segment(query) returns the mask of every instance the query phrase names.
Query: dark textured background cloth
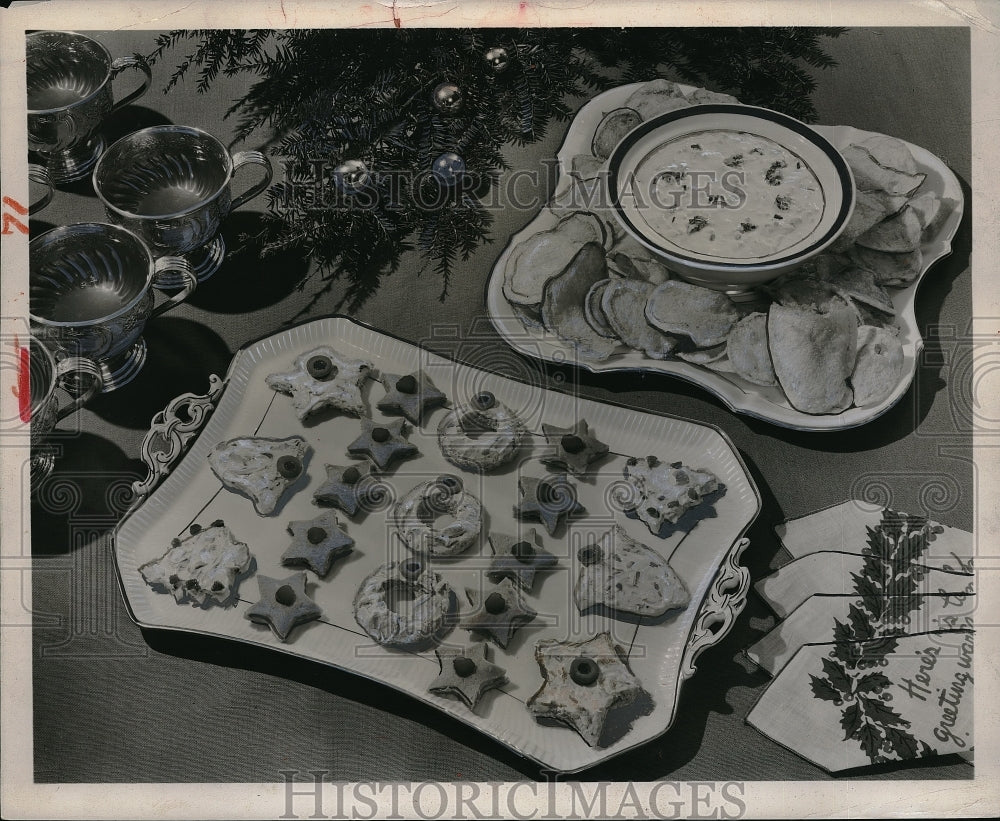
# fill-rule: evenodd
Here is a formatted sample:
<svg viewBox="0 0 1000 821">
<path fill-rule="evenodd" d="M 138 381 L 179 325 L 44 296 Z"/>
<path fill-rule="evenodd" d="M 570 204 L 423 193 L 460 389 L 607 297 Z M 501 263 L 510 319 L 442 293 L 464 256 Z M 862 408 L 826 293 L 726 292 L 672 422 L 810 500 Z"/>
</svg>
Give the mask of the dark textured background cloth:
<svg viewBox="0 0 1000 821">
<path fill-rule="evenodd" d="M 33 508 L 34 752 L 38 782 L 275 782 L 283 769 L 322 770 L 337 780 L 510 779 L 545 777 L 537 768 L 485 737 L 390 689 L 302 660 L 211 638 L 138 629 L 127 617 L 116 583 L 108 536 L 127 503 L 127 485 L 145 474 L 138 448 L 154 414 L 183 392 L 205 393 L 210 373 L 224 374 L 235 350 L 250 340 L 336 309 L 339 287 L 315 299 L 322 283 L 316 275 L 294 288 L 309 262 L 287 256 L 262 260 L 239 252 L 181 308 L 148 324 L 149 358 L 144 371 L 132 385 L 97 399 L 77 417 L 63 422 L 57 471 Z M 796 432 L 732 414 L 704 390 L 658 375 L 568 376 L 582 394 L 717 425 L 730 436 L 749 466 L 765 502 L 744 558 L 755 579 L 769 572 L 778 551 L 773 525 L 853 497 L 867 497 L 965 529 L 972 529 L 973 489 L 970 341 L 963 341 L 971 318 L 970 243 L 970 60 L 966 29 L 895 29 L 852 30 L 827 46 L 841 65 L 819 74 L 815 98 L 821 124 L 843 124 L 891 134 L 918 144 L 942 158 L 964 182 L 967 212 L 951 255 L 926 276 L 917 299 L 917 316 L 926 344 L 912 387 L 892 411 L 860 429 L 828 434 Z M 675 724 L 665 736 L 582 774 L 586 779 L 807 780 L 831 777 L 763 737 L 743 720 L 769 679 L 740 658 L 740 651 L 775 623 L 754 594 L 730 636 L 700 657 L 698 674 L 682 691 Z M 447 301 L 439 301 L 440 281 L 413 255 L 356 314 L 363 321 L 414 342 L 429 342 L 433 329 L 450 324 L 461 342 L 433 347 L 469 362 L 537 381 L 551 378 L 503 346 L 484 317 L 483 293 L 490 268 L 509 237 L 535 214 L 508 206 L 497 211 L 492 242 L 456 270 Z M 111 137 L 151 124 L 168 122 L 199 126 L 228 141 L 233 127 L 223 116 L 240 83 L 222 80 L 210 95 L 197 95 L 191 79 L 164 97 L 161 91 L 184 45 L 156 67 L 151 93 L 106 124 Z M 32 225 L 33 235 L 56 225 L 104 219 L 88 180 L 62 191 Z M 860 778 L 939 779 L 972 777 L 972 768 L 952 756 L 911 765 L 868 769 L 850 774 Z M 566 130 L 563 124 L 536 145 L 506 151 L 512 167 L 535 169 L 554 155 Z M 155 32 L 98 32 L 115 56 L 151 51 Z M 225 231 L 231 246 L 258 221 L 262 199 L 231 215 Z"/>
</svg>

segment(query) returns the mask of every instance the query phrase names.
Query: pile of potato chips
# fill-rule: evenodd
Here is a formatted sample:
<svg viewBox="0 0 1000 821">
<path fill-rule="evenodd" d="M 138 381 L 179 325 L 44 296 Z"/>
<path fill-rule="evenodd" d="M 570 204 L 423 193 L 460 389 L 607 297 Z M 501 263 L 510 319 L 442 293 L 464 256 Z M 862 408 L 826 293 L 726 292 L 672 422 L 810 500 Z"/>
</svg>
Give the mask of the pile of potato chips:
<svg viewBox="0 0 1000 821">
<path fill-rule="evenodd" d="M 877 134 L 841 151 L 853 171 L 857 188 L 856 207 L 846 229 L 829 251 L 759 290 L 755 301 L 735 303 L 723 294 L 677 279 L 653 253 L 624 233 L 610 209 L 596 195 L 601 167 L 617 141 L 639 122 L 664 111 L 705 102 L 734 101 L 731 97 L 701 90 L 685 96 L 675 84 L 660 79 L 640 86 L 622 107 L 606 114 L 595 134 L 591 154 L 573 158 L 572 184 L 548 208 L 558 223 L 523 240 L 510 254 L 504 272 L 503 295 L 527 328 L 543 327 L 574 347 L 581 360 L 600 362 L 632 349 L 654 360 L 675 360 L 740 377 L 753 385 L 779 387 L 793 409 L 810 414 L 839 413 L 853 406 L 873 407 L 888 399 L 904 376 L 903 356 L 890 288 L 905 287 L 922 273 L 921 242 L 940 224 L 950 205 L 931 191 L 922 191 L 925 179 L 905 142 Z"/>
</svg>

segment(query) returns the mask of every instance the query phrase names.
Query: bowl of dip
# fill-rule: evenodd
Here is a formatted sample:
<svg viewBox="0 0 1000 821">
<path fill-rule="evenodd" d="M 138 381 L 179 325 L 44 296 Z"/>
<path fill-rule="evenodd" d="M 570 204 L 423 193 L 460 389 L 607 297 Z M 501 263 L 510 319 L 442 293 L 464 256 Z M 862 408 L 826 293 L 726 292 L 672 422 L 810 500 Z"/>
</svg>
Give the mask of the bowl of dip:
<svg viewBox="0 0 1000 821">
<path fill-rule="evenodd" d="M 740 297 L 825 250 L 845 228 L 854 209 L 855 183 L 846 161 L 827 139 L 800 121 L 775 111 L 744 105 L 712 104 L 671 111 L 644 122 L 627 134 L 611 153 L 608 169 L 609 202 L 617 220 L 636 240 L 663 258 L 668 268 L 690 282 Z"/>
</svg>

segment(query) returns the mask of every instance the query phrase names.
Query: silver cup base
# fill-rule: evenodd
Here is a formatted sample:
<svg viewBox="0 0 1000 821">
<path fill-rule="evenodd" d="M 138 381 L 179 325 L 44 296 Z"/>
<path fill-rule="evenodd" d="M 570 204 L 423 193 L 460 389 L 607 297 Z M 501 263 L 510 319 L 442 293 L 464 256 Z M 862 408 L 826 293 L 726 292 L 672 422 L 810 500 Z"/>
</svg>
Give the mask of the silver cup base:
<svg viewBox="0 0 1000 821">
<path fill-rule="evenodd" d="M 107 393 L 125 386 L 136 378 L 144 365 L 147 354 L 147 347 L 144 339 L 140 337 L 128 350 L 111 358 L 103 359 L 96 362 L 101 374 L 103 382 L 102 393 Z M 71 373 L 62 378 L 61 385 L 71 395 L 78 396 L 86 391 L 90 383 Z"/>
<path fill-rule="evenodd" d="M 72 148 L 50 154 L 40 154 L 44 159 L 50 177 L 55 185 L 62 185 L 74 182 L 84 178 L 90 173 L 105 149 L 105 141 L 101 135 L 93 135 L 87 140 Z"/>
<path fill-rule="evenodd" d="M 199 284 L 204 282 L 216 273 L 221 267 L 225 258 L 226 246 L 224 240 L 220 235 L 207 244 L 185 254 L 181 255 L 188 263 Z M 158 275 L 153 286 L 162 291 L 176 291 L 184 287 L 185 283 L 184 277 L 178 273 L 166 273 Z"/>
</svg>

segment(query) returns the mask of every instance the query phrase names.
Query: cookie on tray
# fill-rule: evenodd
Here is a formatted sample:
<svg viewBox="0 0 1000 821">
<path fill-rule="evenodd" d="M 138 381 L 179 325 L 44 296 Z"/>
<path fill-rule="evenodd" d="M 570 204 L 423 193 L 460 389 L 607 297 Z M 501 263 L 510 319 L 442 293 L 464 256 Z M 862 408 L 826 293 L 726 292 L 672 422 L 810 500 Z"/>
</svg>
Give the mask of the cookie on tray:
<svg viewBox="0 0 1000 821">
<path fill-rule="evenodd" d="M 237 540 L 221 519 L 206 528 L 192 524 L 188 535 L 183 538 L 174 538 L 169 549 L 162 557 L 138 567 L 140 575 L 153 588 L 170 592 L 179 604 L 189 600 L 194 606 L 228 605 L 234 602 L 238 578 L 250 570 L 253 559 L 246 544 Z"/>
<path fill-rule="evenodd" d="M 419 453 L 416 446 L 408 442 L 405 422 L 402 418 L 389 423 L 365 418 L 361 420 L 362 432 L 347 448 L 349 455 L 368 457 L 381 470 L 386 470 L 396 461 L 412 457 Z"/>
<path fill-rule="evenodd" d="M 260 599 L 246 611 L 246 618 L 256 623 L 267 625 L 278 639 L 285 643 L 294 628 L 301 624 L 318 619 L 322 614 L 322 610 L 307 594 L 305 589 L 306 579 L 305 572 L 299 572 L 282 579 L 258 575 Z"/>
<path fill-rule="evenodd" d="M 517 518 L 541 522 L 551 537 L 559 527 L 561 521 L 570 517 L 582 515 L 586 512 L 584 506 L 578 502 L 575 486 L 564 477 L 550 476 L 543 479 L 523 476 L 518 479 L 519 500 L 514 509 L 514 513 Z"/>
<path fill-rule="evenodd" d="M 355 416 L 367 416 L 367 410 L 361 392 L 361 386 L 369 377 L 373 363 L 362 359 L 352 359 L 344 356 L 330 346 L 322 345 L 296 357 L 293 371 L 269 374 L 266 378 L 266 383 L 272 390 L 289 395 L 298 418 L 304 420 L 315 413 L 327 408 L 334 408 Z"/>
<path fill-rule="evenodd" d="M 609 446 L 596 438 L 585 420 L 580 420 L 567 429 L 543 423 L 542 428 L 548 446 L 547 450 L 540 458 L 543 463 L 552 468 L 563 468 L 572 474 L 578 476 L 586 473 L 592 463 L 609 454 Z"/>
<path fill-rule="evenodd" d="M 516 412 L 504 404 L 490 391 L 481 391 L 473 396 L 467 403 L 449 412 L 440 422 L 438 428 L 438 438 L 441 451 L 446 459 L 463 470 L 483 473 L 493 471 L 506 464 L 516 457 L 527 436 L 525 425 Z"/>
<path fill-rule="evenodd" d="M 719 489 L 720 485 L 717 477 L 707 470 L 691 468 L 679 462 L 663 464 L 654 456 L 649 456 L 644 459 L 630 458 L 623 469 L 624 476 L 632 491 L 625 507 L 626 512 L 634 512 L 647 526 L 652 534 L 658 536 L 664 523 L 675 524 L 685 512 L 702 504 L 705 496 Z"/>
<path fill-rule="evenodd" d="M 463 649 L 451 648 L 439 648 L 436 652 L 440 667 L 440 673 L 428 688 L 429 692 L 439 695 L 458 698 L 473 710 L 486 692 L 503 686 L 507 681 L 505 670 L 487 660 L 487 646 L 485 642 L 476 642 Z"/>
<path fill-rule="evenodd" d="M 580 547 L 577 552 L 579 567 L 574 593 L 574 600 L 581 613 L 598 604 L 614 611 L 649 617 L 658 617 L 673 609 L 686 608 L 691 599 L 684 584 L 662 556 L 651 548 L 630 538 L 621 527 L 617 525 L 598 541 Z"/>
<path fill-rule="evenodd" d="M 258 514 L 265 516 L 273 514 L 283 495 L 304 473 L 306 460 L 313 450 L 301 436 L 276 439 L 249 436 L 236 438 L 217 444 L 210 452 L 208 458 L 212 471 L 226 487 L 250 498 Z"/>
<path fill-rule="evenodd" d="M 366 502 L 374 505 L 380 500 L 383 489 L 378 483 L 379 470 L 369 462 L 359 463 L 349 465 L 341 465 L 325 464 L 327 479 L 313 494 L 314 501 L 318 504 L 337 507 L 353 518 L 360 509 L 365 507 Z"/>
<path fill-rule="evenodd" d="M 558 560 L 556 556 L 542 547 L 540 538 L 534 528 L 529 528 L 519 539 L 502 533 L 490 533 L 488 539 L 493 552 L 493 557 L 486 575 L 491 582 L 498 583 L 505 578 L 511 579 L 523 590 L 531 590 L 537 572 L 550 569 L 556 566 Z"/>
<path fill-rule="evenodd" d="M 528 699 L 527 707 L 534 716 L 560 722 L 577 731 L 590 746 L 598 746 L 609 715 L 613 710 L 650 697 L 630 668 L 622 648 L 614 644 L 609 633 L 603 632 L 581 642 L 546 640 L 536 642 L 535 657 L 544 680 L 541 688 Z"/>
<path fill-rule="evenodd" d="M 415 425 L 419 425 L 426 410 L 444 405 L 447 400 L 446 395 L 436 387 L 429 377 L 422 370 L 403 375 L 383 373 L 379 378 L 386 390 L 384 397 L 377 402 L 378 409 L 387 414 L 400 414 Z"/>
<path fill-rule="evenodd" d="M 345 557 L 352 552 L 355 543 L 340 524 L 335 514 L 331 510 L 308 520 L 290 522 L 287 529 L 293 537 L 292 542 L 281 556 L 283 565 L 304 565 L 321 577 L 325 576 L 330 570 L 335 560 Z"/>
<path fill-rule="evenodd" d="M 477 607 L 461 621 L 460 626 L 465 629 L 479 633 L 493 641 L 501 647 L 505 649 L 515 633 L 519 628 L 533 620 L 537 614 L 531 607 L 526 604 L 520 589 L 511 579 L 505 578 L 492 588 L 483 591 Z M 476 592 L 469 590 L 467 593 L 471 601 L 477 596 Z"/>
</svg>

